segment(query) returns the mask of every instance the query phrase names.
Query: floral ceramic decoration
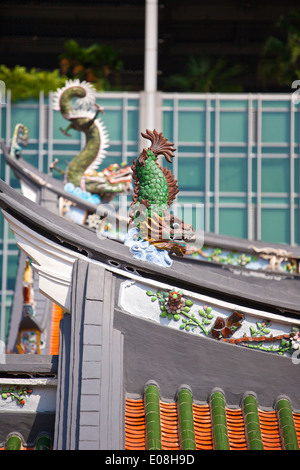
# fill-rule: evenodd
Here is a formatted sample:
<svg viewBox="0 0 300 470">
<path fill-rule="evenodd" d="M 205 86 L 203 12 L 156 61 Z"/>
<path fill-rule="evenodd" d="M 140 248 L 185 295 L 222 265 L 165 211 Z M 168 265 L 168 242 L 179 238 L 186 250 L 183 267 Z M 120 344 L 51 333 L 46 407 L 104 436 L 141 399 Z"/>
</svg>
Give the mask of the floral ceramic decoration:
<svg viewBox="0 0 300 470">
<path fill-rule="evenodd" d="M 245 319 L 245 315 L 235 310 L 228 317 L 223 317 L 216 314 L 211 306 L 205 305 L 195 311 L 190 311 L 194 303 L 191 299 L 186 299 L 182 290 L 173 289 L 168 291 L 157 290 L 156 292 L 149 290 L 145 293 L 151 298 L 152 303 L 158 300 L 160 307 L 160 316 L 178 322 L 181 318 L 180 330 L 195 332 L 195 331 L 218 340 L 242 346 L 267 352 L 277 353 L 281 355 L 286 354 L 291 355 L 296 349 L 300 349 L 300 328 L 294 325 L 290 332 L 276 335 L 272 334 L 271 329 L 271 320 L 256 321 L 255 325 L 249 326 L 249 334 L 245 333 L 236 337 L 232 337 L 241 327 Z"/>
<path fill-rule="evenodd" d="M 298 348 L 300 351 L 300 321 L 294 318 L 285 317 L 283 321 L 278 315 L 226 302 L 215 298 L 189 292 L 177 287 L 172 287 L 157 283 L 155 289 L 149 285 L 136 281 L 128 280 L 121 283 L 118 305 L 124 312 L 164 326 L 197 336 L 202 336 L 214 341 L 225 342 L 229 345 L 235 345 L 280 355 L 291 356 Z"/>
<path fill-rule="evenodd" d="M 25 405 L 25 397 L 29 396 L 32 394 L 32 390 L 30 387 L 24 386 L 22 387 L 18 385 L 15 386 L 13 385 L 9 386 L 3 386 L 0 390 L 0 394 L 3 400 L 7 400 L 16 401 L 14 402 L 18 405 L 23 406 Z"/>
</svg>

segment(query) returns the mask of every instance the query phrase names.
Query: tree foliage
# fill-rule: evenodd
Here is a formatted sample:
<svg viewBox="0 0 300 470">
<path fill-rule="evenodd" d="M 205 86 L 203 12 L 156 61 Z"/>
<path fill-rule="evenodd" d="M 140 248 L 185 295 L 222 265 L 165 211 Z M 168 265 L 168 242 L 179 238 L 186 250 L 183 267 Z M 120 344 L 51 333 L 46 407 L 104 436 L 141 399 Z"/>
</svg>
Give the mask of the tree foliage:
<svg viewBox="0 0 300 470">
<path fill-rule="evenodd" d="M 165 88 L 170 91 L 193 92 L 241 92 L 243 87 L 238 84 L 234 82 L 242 73 L 245 69 L 239 64 L 229 65 L 228 61 L 224 58 L 220 58 L 214 61 L 208 57 L 200 56 L 198 57 L 190 57 L 187 62 L 185 71 L 181 74 L 174 74 L 168 77 L 165 81 Z"/>
<path fill-rule="evenodd" d="M 120 80 L 120 74 L 123 66 L 122 62 L 119 58 L 119 54 L 112 46 L 94 44 L 87 48 L 81 47 L 76 41 L 70 40 L 64 44 L 64 52 L 58 57 L 60 68 L 50 71 L 35 68 L 27 69 L 26 67 L 17 65 L 11 69 L 5 65 L 0 65 L 0 78 L 5 84 L 7 90 L 11 90 L 13 102 L 20 100 L 32 99 L 38 99 L 40 91 L 44 91 L 45 95 L 64 85 L 67 79 L 76 78 L 92 82 L 97 90 L 111 90 L 119 84 Z"/>
<path fill-rule="evenodd" d="M 265 86 L 275 84 L 281 86 L 286 86 L 290 87 L 293 81 L 300 78 L 300 10 L 293 10 L 286 15 L 282 16 L 276 24 L 274 34 L 267 39 L 263 47 L 262 57 L 259 66 L 258 73 L 260 78 Z"/>
<path fill-rule="evenodd" d="M 118 85 L 120 81 L 120 74 L 123 68 L 123 64 L 119 57 L 119 53 L 112 46 L 106 45 L 93 44 L 88 47 L 83 47 L 73 40 L 69 40 L 64 45 L 64 51 L 60 56 L 60 69 L 62 74 L 66 75 L 70 78 L 77 78 L 81 80 L 85 80 L 94 84 L 97 89 L 102 91 L 112 89 L 112 87 Z"/>
<path fill-rule="evenodd" d="M 63 86 L 66 80 L 65 76 L 60 75 L 59 70 L 49 71 L 45 71 L 34 68 L 27 70 L 26 67 L 17 65 L 11 69 L 4 65 L 0 65 L 0 78 L 5 84 L 7 90 L 11 90 L 11 98 L 13 102 L 20 100 L 24 100 L 32 98 L 38 99 L 40 91 L 44 91 L 46 96 L 50 91 L 54 91 L 59 87 Z"/>
</svg>

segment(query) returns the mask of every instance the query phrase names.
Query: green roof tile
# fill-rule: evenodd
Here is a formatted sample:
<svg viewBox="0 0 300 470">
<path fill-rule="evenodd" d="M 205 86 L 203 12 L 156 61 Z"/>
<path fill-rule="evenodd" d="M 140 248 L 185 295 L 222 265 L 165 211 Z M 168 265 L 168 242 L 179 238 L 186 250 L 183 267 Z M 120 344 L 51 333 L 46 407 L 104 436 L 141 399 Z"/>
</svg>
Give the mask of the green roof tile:
<svg viewBox="0 0 300 470">
<path fill-rule="evenodd" d="M 292 409 L 289 400 L 285 398 L 282 398 L 277 401 L 276 406 L 281 434 L 284 446 L 286 450 L 299 450 L 298 442 L 295 427 Z"/>
<path fill-rule="evenodd" d="M 178 401 L 180 438 L 181 445 L 183 450 L 193 450 L 196 448 L 195 441 L 194 429 L 193 412 L 193 399 L 190 390 L 182 387 L 178 394 Z"/>
<path fill-rule="evenodd" d="M 261 434 L 259 419 L 258 409 L 256 397 L 252 395 L 246 395 L 243 401 L 243 410 L 244 418 L 248 440 L 248 445 L 250 450 L 263 450 L 263 444 Z"/>
<path fill-rule="evenodd" d="M 128 404 L 130 425 L 125 431 L 128 435 L 126 448 L 134 449 L 135 424 L 133 418 L 137 415 L 136 436 L 136 444 L 138 449 L 159 450 L 192 450 L 202 449 L 227 450 L 234 449 L 247 450 L 267 450 L 272 449 L 299 450 L 298 439 L 300 442 L 300 414 L 293 411 L 289 399 L 284 397 L 277 400 L 275 409 L 266 411 L 259 408 L 256 396 L 253 392 L 246 393 L 242 399 L 240 408 L 232 408 L 227 406 L 225 396 L 222 390 L 215 389 L 205 404 L 193 403 L 193 392 L 188 385 L 181 386 L 173 403 L 161 400 L 159 386 L 152 382 L 146 386 L 143 399 L 136 400 L 130 399 Z M 137 412 L 133 408 L 135 400 L 138 404 Z M 167 427 L 164 418 L 168 414 Z"/>
<path fill-rule="evenodd" d="M 161 450 L 161 437 L 160 414 L 160 398 L 159 391 L 157 386 L 153 384 L 150 384 L 145 387 L 144 401 L 145 400 L 146 427 L 147 448 L 150 450 Z"/>
<path fill-rule="evenodd" d="M 5 450 L 20 450 L 22 446 L 22 441 L 20 437 L 16 435 L 11 435 L 7 440 L 5 447 Z"/>
<path fill-rule="evenodd" d="M 210 400 L 212 419 L 212 426 L 213 434 L 214 446 L 216 450 L 228 450 L 230 449 L 227 431 L 226 413 L 225 404 L 225 399 L 223 393 L 219 391 L 216 391 L 212 393 Z"/>
</svg>

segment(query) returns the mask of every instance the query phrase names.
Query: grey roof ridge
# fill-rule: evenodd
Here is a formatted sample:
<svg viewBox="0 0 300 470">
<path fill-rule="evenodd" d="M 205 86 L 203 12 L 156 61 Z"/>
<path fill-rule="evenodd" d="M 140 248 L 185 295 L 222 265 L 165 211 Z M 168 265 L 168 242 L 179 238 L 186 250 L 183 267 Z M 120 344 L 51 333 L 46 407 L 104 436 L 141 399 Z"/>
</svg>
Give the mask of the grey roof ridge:
<svg viewBox="0 0 300 470">
<path fill-rule="evenodd" d="M 70 222 L 27 199 L 4 182 L 0 180 L 0 205 L 3 209 L 14 215 L 16 219 L 23 221 L 26 226 L 31 227 L 48 238 L 73 250 L 86 253 L 87 258 L 103 261 L 107 264 L 109 260 L 114 260 L 126 266 L 136 270 L 144 277 L 167 280 L 168 284 L 180 285 L 192 291 L 208 292 L 212 295 L 235 299 L 241 302 L 251 302 L 259 308 L 272 308 L 278 311 L 287 311 L 298 314 L 300 313 L 300 307 L 298 299 L 298 278 L 283 278 L 280 282 L 270 279 L 256 279 L 251 276 L 238 276 L 228 270 L 213 266 L 178 261 L 175 258 L 172 267 L 168 268 L 161 267 L 151 263 L 134 259 L 126 246 L 113 240 L 97 238 L 96 234 L 91 232 L 83 227 Z"/>
</svg>

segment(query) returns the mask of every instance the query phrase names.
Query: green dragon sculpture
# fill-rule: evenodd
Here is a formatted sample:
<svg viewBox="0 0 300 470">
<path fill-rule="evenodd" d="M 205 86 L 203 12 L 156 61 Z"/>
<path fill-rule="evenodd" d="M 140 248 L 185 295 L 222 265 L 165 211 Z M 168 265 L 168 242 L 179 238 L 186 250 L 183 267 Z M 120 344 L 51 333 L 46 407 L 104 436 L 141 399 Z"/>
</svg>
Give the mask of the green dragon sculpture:
<svg viewBox="0 0 300 470">
<path fill-rule="evenodd" d="M 105 128 L 102 122 L 98 117 L 99 113 L 103 113 L 103 108 L 96 104 L 96 95 L 95 90 L 90 83 L 77 80 L 71 80 L 66 82 L 65 86 L 54 93 L 53 102 L 53 109 L 60 111 L 63 117 L 70 122 L 69 126 L 64 130 L 60 129 L 64 135 L 70 136 L 69 130 L 72 129 L 85 133 L 86 141 L 84 148 L 71 160 L 65 172 L 56 167 L 58 160 L 54 161 L 50 168 L 51 170 L 55 169 L 64 175 L 65 182 L 72 183 L 75 187 L 79 187 L 83 190 L 100 196 L 102 202 L 107 202 L 114 198 L 117 194 L 131 192 L 131 168 L 128 166 L 120 166 L 116 164 L 111 165 L 102 172 L 96 171 L 106 156 L 106 149 L 108 145 L 108 136 Z M 77 99 L 74 104 L 73 99 Z"/>
<path fill-rule="evenodd" d="M 167 250 L 170 254 L 174 253 L 179 256 L 183 256 L 187 251 L 186 243 L 195 241 L 195 232 L 193 228 L 190 224 L 185 224 L 180 218 L 173 215 L 168 211 L 178 192 L 179 192 L 177 182 L 169 169 L 163 168 L 159 165 L 157 160 L 159 155 L 163 155 L 170 164 L 174 156 L 173 152 L 175 151 L 172 144 L 160 133 L 155 130 L 151 131 L 148 130 L 140 135 L 152 142 L 150 148 L 144 148 L 140 155 L 134 162 L 132 168 L 135 187 L 131 208 L 130 219 L 131 217 L 130 225 L 135 225 L 138 229 L 140 238 L 147 241 L 158 249 Z"/>
</svg>

